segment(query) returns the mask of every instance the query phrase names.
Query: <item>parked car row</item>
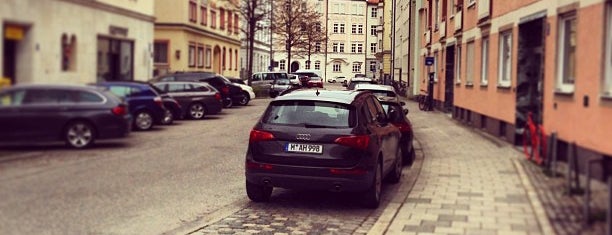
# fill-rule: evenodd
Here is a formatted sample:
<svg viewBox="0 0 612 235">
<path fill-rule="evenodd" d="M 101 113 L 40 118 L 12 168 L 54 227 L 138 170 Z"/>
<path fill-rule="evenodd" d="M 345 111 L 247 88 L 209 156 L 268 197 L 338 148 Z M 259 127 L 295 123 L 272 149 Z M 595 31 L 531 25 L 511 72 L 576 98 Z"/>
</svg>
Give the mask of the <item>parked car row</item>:
<svg viewBox="0 0 612 235">
<path fill-rule="evenodd" d="M 390 183 L 396 183 L 401 180 L 403 166 L 412 164 L 416 157 L 412 146 L 413 136 L 411 123 L 406 116 L 409 111 L 401 106 L 406 104 L 401 102 L 394 93 L 390 93 L 388 87 L 380 85 L 360 86 L 355 90 L 333 91 L 322 89 L 292 89 L 280 94 L 270 104 L 251 131 L 245 165 L 247 195 L 252 201 L 261 202 L 269 201 L 274 187 L 293 189 L 322 190 L 357 193 L 366 207 L 375 208 L 380 204 L 382 179 L 386 178 Z"/>
<path fill-rule="evenodd" d="M 154 125 L 171 124 L 178 119 L 203 119 L 206 115 L 219 113 L 224 108 L 229 108 L 235 103 L 246 106 L 251 98 L 255 98 L 251 88 L 247 86 L 242 87 L 231 82 L 227 78 L 216 74 L 205 79 L 201 78 L 199 73 L 176 73 L 153 79 L 148 82 L 136 81 L 102 82 L 85 85 L 17 85 L 0 91 L 0 142 L 63 141 L 69 146 L 76 148 L 90 147 L 97 139 L 118 138 L 125 137 L 133 130 L 150 130 Z M 197 80 L 185 75 L 197 74 Z"/>
</svg>

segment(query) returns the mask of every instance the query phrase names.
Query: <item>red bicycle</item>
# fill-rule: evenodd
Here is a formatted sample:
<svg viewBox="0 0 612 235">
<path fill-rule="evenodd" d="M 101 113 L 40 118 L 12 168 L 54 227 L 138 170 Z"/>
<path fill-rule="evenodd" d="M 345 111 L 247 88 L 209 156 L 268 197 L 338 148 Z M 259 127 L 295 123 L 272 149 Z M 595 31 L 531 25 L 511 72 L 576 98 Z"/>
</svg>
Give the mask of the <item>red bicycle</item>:
<svg viewBox="0 0 612 235">
<path fill-rule="evenodd" d="M 523 132 L 523 150 L 525 155 L 527 159 L 535 162 L 536 164 L 541 165 L 543 164 L 546 156 L 547 151 L 546 146 L 546 138 L 544 129 L 542 124 L 536 124 L 533 119 L 533 115 L 532 112 L 528 112 L 527 117 L 527 122 L 525 125 Z"/>
</svg>

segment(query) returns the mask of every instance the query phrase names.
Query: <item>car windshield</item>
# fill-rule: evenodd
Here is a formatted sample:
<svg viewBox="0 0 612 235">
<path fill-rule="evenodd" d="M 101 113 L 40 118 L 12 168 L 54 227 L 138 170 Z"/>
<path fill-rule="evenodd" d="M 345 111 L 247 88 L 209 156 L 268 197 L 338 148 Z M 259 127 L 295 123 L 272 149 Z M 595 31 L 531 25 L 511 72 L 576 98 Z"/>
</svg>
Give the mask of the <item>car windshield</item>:
<svg viewBox="0 0 612 235">
<path fill-rule="evenodd" d="M 354 112 L 352 106 L 337 103 L 322 101 L 289 100 L 291 101 L 278 101 L 272 102 L 264 116 L 263 121 L 265 123 L 298 126 L 310 128 L 346 128 L 355 126 L 356 122 Z"/>
</svg>

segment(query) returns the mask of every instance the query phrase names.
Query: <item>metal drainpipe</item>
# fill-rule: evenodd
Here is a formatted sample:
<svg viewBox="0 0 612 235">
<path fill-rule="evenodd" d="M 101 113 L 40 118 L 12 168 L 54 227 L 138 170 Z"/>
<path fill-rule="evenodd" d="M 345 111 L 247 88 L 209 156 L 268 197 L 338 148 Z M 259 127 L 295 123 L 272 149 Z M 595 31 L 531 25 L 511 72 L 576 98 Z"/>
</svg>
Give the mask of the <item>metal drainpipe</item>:
<svg viewBox="0 0 612 235">
<path fill-rule="evenodd" d="M 392 26 L 392 33 L 391 38 L 392 36 L 391 55 L 391 76 L 393 82 L 395 80 L 394 76 L 395 70 L 395 42 L 395 33 L 396 35 L 395 28 L 395 16 L 396 0 L 392 0 L 392 11 L 391 20 Z"/>
<path fill-rule="evenodd" d="M 323 66 L 324 68 L 324 81 L 322 82 L 326 82 L 328 78 L 327 77 L 327 68 L 328 46 L 329 38 L 325 44 L 325 53 Z M 325 24 L 326 32 L 326 36 L 329 37 L 329 33 L 328 23 L 329 19 L 328 16 L 330 15 L 328 14 L 329 8 L 329 0 L 326 0 L 325 3 L 326 7 L 325 16 L 326 21 Z"/>
</svg>

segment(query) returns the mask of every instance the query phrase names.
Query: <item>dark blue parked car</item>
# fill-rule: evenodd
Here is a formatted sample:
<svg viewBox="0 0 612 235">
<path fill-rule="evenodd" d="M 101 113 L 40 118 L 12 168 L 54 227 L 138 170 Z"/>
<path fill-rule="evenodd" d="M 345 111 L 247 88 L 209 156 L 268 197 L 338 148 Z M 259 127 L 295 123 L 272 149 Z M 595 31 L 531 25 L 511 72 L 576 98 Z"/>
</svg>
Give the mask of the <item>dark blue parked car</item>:
<svg viewBox="0 0 612 235">
<path fill-rule="evenodd" d="M 113 93 L 124 98 L 129 105 L 130 112 L 133 117 L 133 125 L 136 130 L 148 130 L 152 128 L 155 123 L 162 123 L 166 110 L 164 106 L 162 98 L 158 92 L 153 88 L 151 84 L 144 82 L 130 81 L 128 82 L 102 82 L 94 85 L 108 88 Z"/>
</svg>

